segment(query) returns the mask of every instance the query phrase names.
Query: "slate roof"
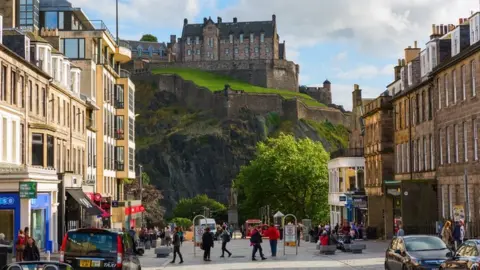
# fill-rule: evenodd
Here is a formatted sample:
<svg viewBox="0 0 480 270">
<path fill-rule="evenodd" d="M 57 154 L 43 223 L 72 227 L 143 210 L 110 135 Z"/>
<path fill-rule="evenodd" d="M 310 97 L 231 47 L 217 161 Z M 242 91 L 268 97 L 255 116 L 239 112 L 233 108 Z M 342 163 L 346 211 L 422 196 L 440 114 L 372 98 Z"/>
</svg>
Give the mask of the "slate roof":
<svg viewBox="0 0 480 270">
<path fill-rule="evenodd" d="M 247 38 L 250 33 L 259 34 L 264 31 L 265 38 L 269 38 L 273 37 L 274 33 L 274 21 L 264 21 L 242 22 L 225 22 L 217 23 L 213 22 L 213 20 L 209 18 L 206 23 L 196 24 L 190 24 L 184 25 L 182 33 L 182 37 L 188 37 L 203 36 L 203 28 L 210 23 L 215 25 L 220 29 L 219 34 L 221 38 L 228 38 L 231 33 L 235 36 L 238 36 L 243 33 Z"/>
<path fill-rule="evenodd" d="M 167 47 L 165 43 L 164 42 L 158 43 L 160 42 L 153 42 L 141 41 L 123 40 L 123 41 L 128 43 L 131 47 L 131 48 L 136 50 L 138 46 L 143 46 L 141 47 L 145 50 L 148 50 L 149 47 L 152 46 L 153 50 L 166 50 Z"/>
</svg>

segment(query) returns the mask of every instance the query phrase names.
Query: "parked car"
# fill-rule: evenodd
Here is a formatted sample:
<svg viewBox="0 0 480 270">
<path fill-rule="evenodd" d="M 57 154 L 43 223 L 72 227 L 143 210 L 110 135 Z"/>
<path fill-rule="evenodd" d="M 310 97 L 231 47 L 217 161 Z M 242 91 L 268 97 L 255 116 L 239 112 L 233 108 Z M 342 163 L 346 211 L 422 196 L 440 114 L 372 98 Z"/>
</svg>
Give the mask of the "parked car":
<svg viewBox="0 0 480 270">
<path fill-rule="evenodd" d="M 3 267 L 2 270 L 22 270 L 26 269 L 33 270 L 73 270 L 72 266 L 69 265 L 64 263 L 47 261 L 38 261 L 34 262 L 28 261 L 30 262 L 18 262 L 9 264 Z"/>
<path fill-rule="evenodd" d="M 442 264 L 440 269 L 445 270 L 452 269 L 459 270 L 461 269 L 476 270 L 480 269 L 480 257 L 479 252 L 480 244 L 480 240 L 476 239 L 472 239 L 464 242 L 457 250 L 453 256 Z"/>
<path fill-rule="evenodd" d="M 141 266 L 133 240 L 129 234 L 125 234 L 103 229 L 92 228 L 90 229 L 80 229 L 69 231 L 64 237 L 60 251 L 60 262 L 64 262 L 69 264 L 75 269 L 109 269 L 140 270 Z"/>
<path fill-rule="evenodd" d="M 438 236 L 420 235 L 408 235 L 410 236 L 395 237 L 392 241 L 389 247 L 387 248 L 385 258 L 385 269 L 390 270 L 422 269 L 436 270 L 440 269 L 441 264 L 451 257 L 452 253 Z"/>
</svg>

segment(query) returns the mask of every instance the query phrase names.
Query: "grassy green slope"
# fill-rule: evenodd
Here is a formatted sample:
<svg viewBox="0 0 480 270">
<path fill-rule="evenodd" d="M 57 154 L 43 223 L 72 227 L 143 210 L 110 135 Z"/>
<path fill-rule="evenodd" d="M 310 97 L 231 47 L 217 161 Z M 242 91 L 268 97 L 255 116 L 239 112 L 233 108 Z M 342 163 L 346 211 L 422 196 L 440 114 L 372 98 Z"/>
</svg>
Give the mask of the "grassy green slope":
<svg viewBox="0 0 480 270">
<path fill-rule="evenodd" d="M 323 107 L 325 105 L 315 100 L 311 97 L 305 94 L 286 90 L 281 90 L 261 87 L 252 85 L 242 81 L 234 79 L 230 77 L 221 75 L 196 69 L 182 68 L 159 68 L 152 71 L 153 74 L 176 74 L 186 80 L 190 80 L 199 86 L 207 88 L 211 91 L 219 91 L 224 89 L 225 84 L 229 84 L 232 89 L 239 90 L 244 90 L 245 92 L 256 93 L 271 93 L 278 94 L 287 99 L 290 99 L 296 97 L 303 101 L 306 105 L 314 107 Z"/>
</svg>

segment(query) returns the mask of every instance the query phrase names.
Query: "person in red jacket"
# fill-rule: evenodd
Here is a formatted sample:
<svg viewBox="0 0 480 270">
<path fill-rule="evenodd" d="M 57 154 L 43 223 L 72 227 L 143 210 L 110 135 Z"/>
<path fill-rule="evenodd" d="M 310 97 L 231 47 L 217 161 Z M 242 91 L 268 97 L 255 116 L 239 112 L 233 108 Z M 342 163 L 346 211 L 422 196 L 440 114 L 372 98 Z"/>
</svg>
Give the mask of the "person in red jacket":
<svg viewBox="0 0 480 270">
<path fill-rule="evenodd" d="M 275 226 L 276 225 L 271 224 L 269 228 L 266 231 L 265 236 L 269 237 L 269 240 L 271 249 L 272 257 L 276 257 L 277 247 L 277 243 L 280 236 L 280 232 L 279 231 Z"/>
<path fill-rule="evenodd" d="M 328 246 L 329 244 L 329 237 L 326 231 L 324 231 L 320 237 L 320 245 L 323 246 Z"/>
</svg>

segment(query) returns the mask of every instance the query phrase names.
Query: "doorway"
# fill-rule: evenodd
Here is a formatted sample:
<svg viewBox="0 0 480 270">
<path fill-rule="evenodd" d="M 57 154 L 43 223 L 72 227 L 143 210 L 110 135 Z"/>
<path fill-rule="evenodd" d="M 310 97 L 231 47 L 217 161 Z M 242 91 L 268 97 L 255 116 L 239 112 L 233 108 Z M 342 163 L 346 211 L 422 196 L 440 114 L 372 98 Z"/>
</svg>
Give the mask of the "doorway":
<svg viewBox="0 0 480 270">
<path fill-rule="evenodd" d="M 14 210 L 0 210 L 0 233 L 3 233 L 5 236 L 5 240 L 10 242 L 13 241 L 15 233 L 16 233 L 14 227 L 15 229 L 14 218 L 15 214 Z"/>
</svg>

